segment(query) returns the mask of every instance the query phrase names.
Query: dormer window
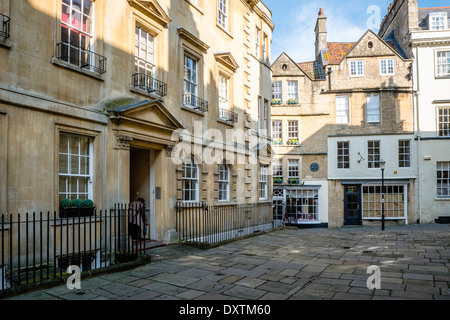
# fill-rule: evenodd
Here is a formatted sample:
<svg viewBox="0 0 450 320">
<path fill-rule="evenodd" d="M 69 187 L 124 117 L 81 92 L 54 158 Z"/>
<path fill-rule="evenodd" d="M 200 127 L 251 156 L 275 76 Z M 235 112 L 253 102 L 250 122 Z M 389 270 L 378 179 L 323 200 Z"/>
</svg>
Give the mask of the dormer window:
<svg viewBox="0 0 450 320">
<path fill-rule="evenodd" d="M 445 30 L 448 28 L 447 23 L 447 13 L 445 12 L 435 12 L 429 14 L 429 30 Z"/>
</svg>

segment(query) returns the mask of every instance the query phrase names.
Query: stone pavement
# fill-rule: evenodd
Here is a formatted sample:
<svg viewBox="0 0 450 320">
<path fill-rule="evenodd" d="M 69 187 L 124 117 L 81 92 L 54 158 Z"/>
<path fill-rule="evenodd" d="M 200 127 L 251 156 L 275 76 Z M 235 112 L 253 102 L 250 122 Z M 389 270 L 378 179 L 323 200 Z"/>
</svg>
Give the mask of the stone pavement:
<svg viewBox="0 0 450 320">
<path fill-rule="evenodd" d="M 8 300 L 50 300 L 54 299 L 75 300 L 179 300 L 226 300 L 230 299 L 261 300 L 350 299 L 355 300 L 401 299 L 430 300 L 450 299 L 450 225 L 436 224 L 402 226 L 386 226 L 385 232 L 379 227 L 366 227 L 327 229 L 299 229 L 287 228 L 259 235 L 207 250 L 202 250 L 186 246 L 172 245 L 151 250 L 152 263 L 130 270 L 81 280 L 81 290 L 69 290 L 65 285 L 15 297 Z M 367 280 L 371 275 L 366 269 L 373 265 L 380 267 L 381 289 L 368 289 Z"/>
</svg>

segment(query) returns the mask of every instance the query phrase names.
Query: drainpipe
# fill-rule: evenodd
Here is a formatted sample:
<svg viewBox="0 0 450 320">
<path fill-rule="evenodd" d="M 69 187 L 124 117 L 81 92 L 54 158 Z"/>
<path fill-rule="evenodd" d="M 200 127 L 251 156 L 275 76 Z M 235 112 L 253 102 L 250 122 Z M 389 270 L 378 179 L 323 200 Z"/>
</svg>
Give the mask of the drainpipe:
<svg viewBox="0 0 450 320">
<path fill-rule="evenodd" d="M 329 86 L 329 92 L 331 92 L 331 77 L 332 69 L 330 68 L 328 68 L 328 73 L 327 71 L 328 76 Z"/>
</svg>

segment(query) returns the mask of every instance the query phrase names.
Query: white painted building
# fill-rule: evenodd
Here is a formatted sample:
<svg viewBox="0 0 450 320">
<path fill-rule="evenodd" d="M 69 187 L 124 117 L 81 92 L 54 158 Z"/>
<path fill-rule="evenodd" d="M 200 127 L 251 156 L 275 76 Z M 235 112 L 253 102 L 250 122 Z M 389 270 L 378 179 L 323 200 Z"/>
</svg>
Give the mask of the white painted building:
<svg viewBox="0 0 450 320">
<path fill-rule="evenodd" d="M 406 225 L 413 218 L 408 215 L 409 208 L 414 206 L 414 183 L 417 176 L 415 162 L 413 156 L 415 150 L 414 135 L 410 133 L 400 134 L 381 134 L 371 135 L 367 134 L 355 135 L 333 135 L 328 137 L 328 179 L 338 181 L 344 186 L 344 207 L 346 208 L 344 218 L 345 224 L 365 224 L 369 222 L 381 220 L 382 212 L 382 198 L 384 182 L 385 209 L 385 220 L 403 221 Z M 384 173 L 380 167 L 380 163 L 383 159 L 385 163 Z"/>
<path fill-rule="evenodd" d="M 417 168 L 419 175 L 417 188 L 418 202 L 418 209 L 421 221 L 430 222 L 441 216 L 450 216 L 450 19 L 450 7 L 446 8 L 419 9 L 419 29 L 411 31 L 412 52 L 414 57 L 414 71 L 415 111 L 416 115 L 415 124 L 418 147 L 417 158 Z"/>
</svg>

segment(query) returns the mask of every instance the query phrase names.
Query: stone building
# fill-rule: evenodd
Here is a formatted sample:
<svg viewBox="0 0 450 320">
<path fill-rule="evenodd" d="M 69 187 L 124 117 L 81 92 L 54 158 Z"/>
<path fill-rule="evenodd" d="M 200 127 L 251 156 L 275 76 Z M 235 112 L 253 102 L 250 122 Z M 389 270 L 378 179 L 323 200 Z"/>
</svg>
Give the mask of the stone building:
<svg viewBox="0 0 450 320">
<path fill-rule="evenodd" d="M 413 66 L 414 136 L 416 147 L 415 159 L 418 176 L 416 188 L 417 213 L 421 222 L 432 222 L 441 217 L 448 217 L 450 213 L 450 98 L 449 90 L 450 86 L 450 7 L 424 8 L 419 8 L 417 0 L 400 1 L 396 0 L 390 6 L 388 12 L 380 27 L 379 36 L 385 39 L 398 38 L 400 45 L 408 58 L 412 58 L 414 62 Z"/>
<path fill-rule="evenodd" d="M 417 220 L 413 211 L 416 173 L 412 153 L 414 149 L 412 96 L 411 61 L 403 52 L 395 39 L 385 41 L 368 29 L 356 42 L 328 42 L 325 15 L 322 8 L 318 15 L 316 27 L 315 61 L 296 63 L 284 52 L 273 64 L 272 136 L 274 145 L 273 177 L 283 177 L 283 182 L 274 185 L 274 204 L 286 203 L 286 214 L 290 215 L 292 220 L 303 226 L 338 226 L 376 222 L 381 219 L 382 175 L 380 168 L 381 159 L 387 163 L 384 173 L 386 199 L 386 219 L 402 223 L 408 223 Z M 291 145 L 291 138 L 297 139 L 298 143 Z M 280 205 L 279 216 L 283 213 Z"/>
<path fill-rule="evenodd" d="M 205 202 L 218 205 L 271 202 L 271 185 L 267 179 L 267 173 L 270 168 L 270 154 L 262 158 L 263 152 L 270 152 L 264 132 L 270 120 L 271 69 L 269 55 L 273 26 L 270 10 L 258 0 L 39 0 L 3 0 L 0 4 L 0 16 L 4 22 L 0 35 L 0 213 L 19 213 L 41 211 L 58 212 L 63 199 L 91 199 L 97 209 L 109 210 L 115 203 L 128 203 L 141 196 L 145 199 L 149 213 L 151 239 L 162 240 L 164 231 L 175 227 L 175 202 Z M 211 161 L 204 156 L 221 133 L 225 138 L 229 130 L 246 132 L 242 139 L 229 141 L 229 151 Z M 179 149 L 180 135 L 183 139 L 184 147 Z M 217 150 L 228 142 L 224 138 Z M 192 148 L 185 149 L 190 138 Z"/>
</svg>

